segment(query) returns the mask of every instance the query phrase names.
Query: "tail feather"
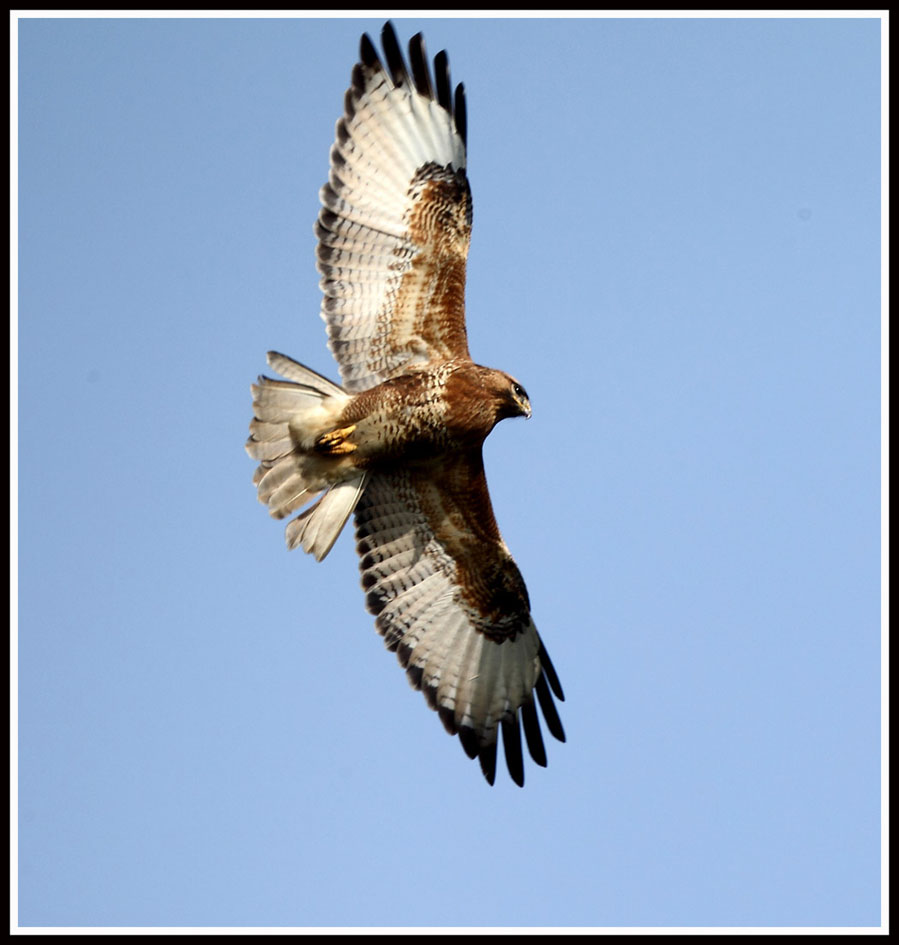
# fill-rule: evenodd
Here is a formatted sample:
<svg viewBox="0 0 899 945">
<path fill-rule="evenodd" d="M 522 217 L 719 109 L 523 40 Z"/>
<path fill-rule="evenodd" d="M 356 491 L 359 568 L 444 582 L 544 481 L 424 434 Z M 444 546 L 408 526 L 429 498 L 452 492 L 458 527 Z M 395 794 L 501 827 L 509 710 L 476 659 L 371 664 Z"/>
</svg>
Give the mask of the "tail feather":
<svg viewBox="0 0 899 945">
<path fill-rule="evenodd" d="M 316 503 L 290 522 L 286 529 L 287 546 L 291 550 L 301 544 L 304 551 L 313 554 L 319 562 L 328 554 L 361 496 L 367 480 L 367 473 L 361 471 L 356 477 L 342 481 L 330 487 Z"/>
<path fill-rule="evenodd" d="M 254 401 L 254 419 L 260 423 L 276 422 L 287 413 L 321 405 L 323 398 L 309 392 L 299 385 L 289 382 L 274 380 L 261 375 L 258 384 L 251 385 Z"/>
<path fill-rule="evenodd" d="M 281 519 L 313 499 L 317 493 L 311 490 L 300 473 L 295 473 L 263 500 L 263 490 L 260 490 L 260 499 L 268 503 L 273 517 Z"/>
<path fill-rule="evenodd" d="M 261 502 L 269 503 L 276 491 L 289 481 L 299 476 L 296 470 L 290 463 L 280 463 L 270 467 L 258 466 L 253 480 L 258 489 L 258 497 Z"/>
<path fill-rule="evenodd" d="M 260 439 L 254 435 L 248 442 L 246 448 L 251 457 L 258 460 L 264 464 L 270 464 L 294 452 L 297 443 L 286 428 L 282 431 L 272 430 L 266 439 Z"/>
<path fill-rule="evenodd" d="M 309 389 L 310 393 L 320 397 L 345 395 L 343 388 L 309 368 L 278 352 L 270 351 L 267 355 L 267 362 L 275 370 L 284 377 L 293 382 Z"/>
</svg>

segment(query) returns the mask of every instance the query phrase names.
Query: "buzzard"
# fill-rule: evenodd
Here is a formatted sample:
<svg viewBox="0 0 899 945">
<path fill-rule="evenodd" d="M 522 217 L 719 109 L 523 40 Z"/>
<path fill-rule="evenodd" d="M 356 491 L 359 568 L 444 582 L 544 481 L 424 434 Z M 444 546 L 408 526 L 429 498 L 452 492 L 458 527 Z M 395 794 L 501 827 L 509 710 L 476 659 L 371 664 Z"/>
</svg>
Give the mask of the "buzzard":
<svg viewBox="0 0 899 945">
<path fill-rule="evenodd" d="M 254 477 L 260 499 L 279 520 L 307 506 L 285 526 L 287 543 L 323 559 L 353 512 L 365 600 L 388 649 L 395 651 L 413 684 L 493 785 L 500 729 L 508 771 L 518 785 L 525 783 L 520 727 L 534 762 L 547 765 L 536 703 L 552 736 L 566 738 L 552 696 L 563 699 L 562 688 L 532 619 L 525 583 L 497 527 L 487 488 L 482 453 L 484 439 L 501 419 L 532 414 L 525 388 L 509 374 L 475 364 L 469 355 L 464 315 L 464 290 L 473 206 L 466 173 L 466 104 L 461 83 L 452 95 L 446 52 L 436 55 L 432 76 L 421 33 L 409 42 L 409 69 L 389 21 L 382 30 L 384 61 L 365 34 L 330 154 L 331 173 L 320 194 L 323 206 L 315 226 L 323 318 L 343 382 L 340 386 L 284 355 L 269 351 L 268 364 L 283 380 L 261 376 L 252 388 L 254 413 L 246 450 L 259 464 Z"/>
</svg>

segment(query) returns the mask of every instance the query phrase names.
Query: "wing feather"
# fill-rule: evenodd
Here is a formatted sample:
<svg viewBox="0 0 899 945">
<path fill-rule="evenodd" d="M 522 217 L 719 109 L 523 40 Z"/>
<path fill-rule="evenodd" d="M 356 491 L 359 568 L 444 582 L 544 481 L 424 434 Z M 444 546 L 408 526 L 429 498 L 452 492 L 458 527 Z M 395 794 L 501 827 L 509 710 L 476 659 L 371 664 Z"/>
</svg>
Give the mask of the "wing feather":
<svg viewBox="0 0 899 945">
<path fill-rule="evenodd" d="M 411 76 L 390 23 L 382 30 L 386 69 L 369 37 L 364 36 L 332 150 L 329 180 L 320 193 L 323 206 L 315 229 L 319 241 L 317 260 L 323 294 L 322 315 L 327 325 L 331 350 L 338 362 L 345 388 L 352 392 L 368 389 L 404 370 L 408 365 L 442 358 L 469 357 L 464 318 L 465 271 L 471 227 L 471 198 L 466 176 L 464 91 L 460 85 L 452 99 L 445 53 L 435 58 L 435 80 L 432 84 L 423 43 L 419 35 L 410 42 Z"/>
<path fill-rule="evenodd" d="M 413 686 L 422 690 L 429 705 L 437 711 L 446 730 L 458 736 L 467 755 L 479 758 L 486 778 L 493 784 L 498 736 L 502 729 L 506 764 L 514 781 L 524 784 L 520 726 L 523 722 L 530 757 L 544 767 L 546 758 L 535 701 L 535 693 L 551 734 L 564 741 L 564 733 L 550 692 L 562 699 L 561 687 L 532 620 L 523 580 L 498 531 L 490 505 L 479 451 L 443 462 L 438 475 L 426 465 L 374 471 L 355 511 L 357 544 L 367 605 L 388 648 L 395 650 Z"/>
</svg>

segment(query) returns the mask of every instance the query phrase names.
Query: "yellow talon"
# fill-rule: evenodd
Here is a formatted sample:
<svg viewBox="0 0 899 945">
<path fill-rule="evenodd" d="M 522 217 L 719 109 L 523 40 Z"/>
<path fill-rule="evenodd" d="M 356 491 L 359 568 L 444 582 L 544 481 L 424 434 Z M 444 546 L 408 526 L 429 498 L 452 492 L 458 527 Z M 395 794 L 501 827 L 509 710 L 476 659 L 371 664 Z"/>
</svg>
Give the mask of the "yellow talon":
<svg viewBox="0 0 899 945">
<path fill-rule="evenodd" d="M 333 455 L 347 454 L 356 451 L 357 446 L 346 441 L 356 428 L 355 423 L 346 427 L 337 429 L 320 435 L 316 441 L 316 450 Z"/>
</svg>

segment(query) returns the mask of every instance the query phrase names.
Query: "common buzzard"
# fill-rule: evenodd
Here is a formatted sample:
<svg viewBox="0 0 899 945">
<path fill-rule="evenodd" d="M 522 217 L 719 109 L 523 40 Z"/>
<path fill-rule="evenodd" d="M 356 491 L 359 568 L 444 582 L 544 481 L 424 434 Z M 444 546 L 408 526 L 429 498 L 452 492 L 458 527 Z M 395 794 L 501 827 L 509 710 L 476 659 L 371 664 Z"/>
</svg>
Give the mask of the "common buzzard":
<svg viewBox="0 0 899 945">
<path fill-rule="evenodd" d="M 259 498 L 279 520 L 309 505 L 285 527 L 288 548 L 301 547 L 321 561 L 353 511 L 365 599 L 388 649 L 395 651 L 409 678 L 471 758 L 477 757 L 488 783 L 494 783 L 499 729 L 510 776 L 524 785 L 520 724 L 534 762 L 547 765 L 534 695 L 551 734 L 562 742 L 565 736 L 552 697 L 565 697 L 532 618 L 525 584 L 498 529 L 487 491 L 481 444 L 499 420 L 532 413 L 525 389 L 509 374 L 475 364 L 469 355 L 464 316 L 464 289 L 473 207 L 466 172 L 466 106 L 461 83 L 452 95 L 446 52 L 436 55 L 432 78 L 421 33 L 409 42 L 410 73 L 390 22 L 382 30 L 385 67 L 368 35 L 364 36 L 330 154 L 331 174 L 321 193 L 322 208 L 316 224 L 323 317 L 343 382 L 341 387 L 280 353 L 269 352 L 268 363 L 284 380 L 262 377 L 252 386 L 254 414 L 246 450 L 260 464 L 254 476 Z"/>
</svg>

